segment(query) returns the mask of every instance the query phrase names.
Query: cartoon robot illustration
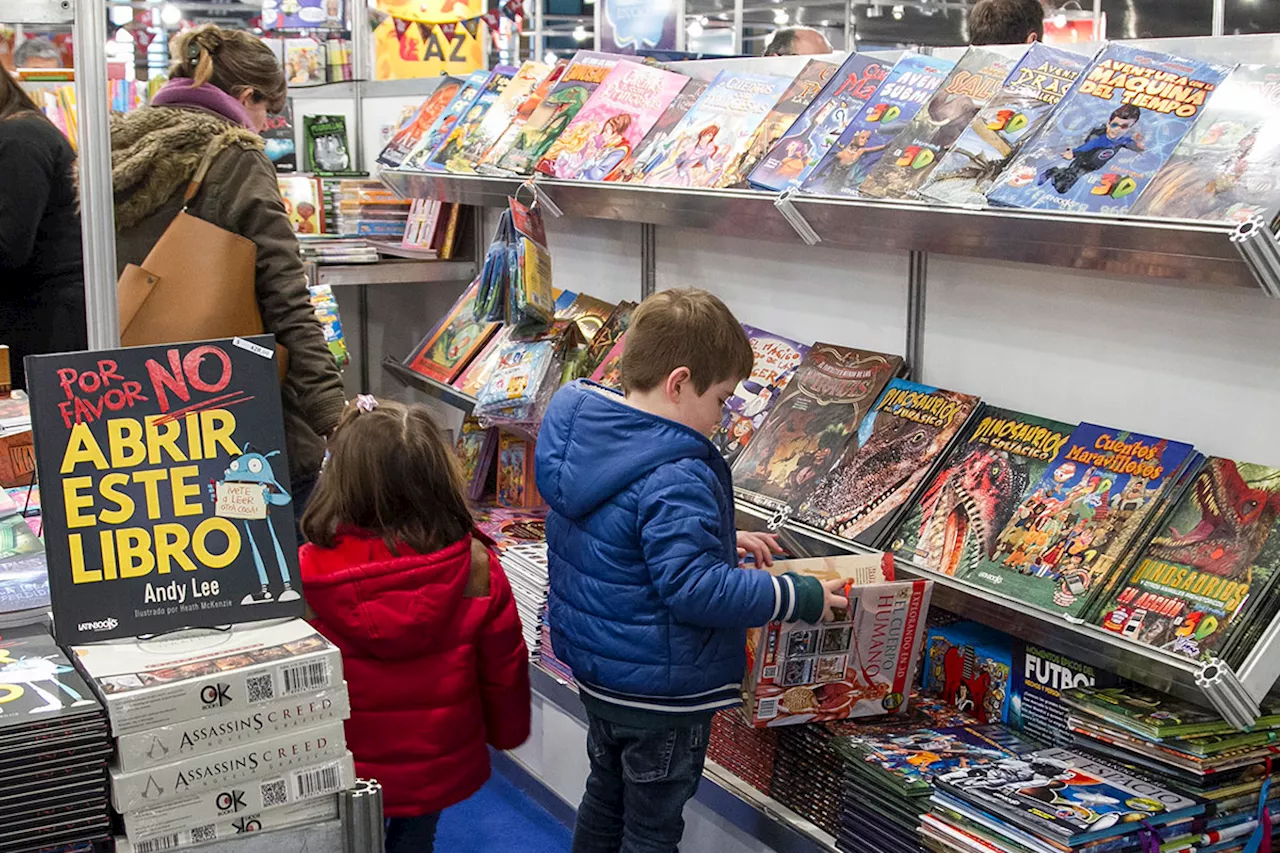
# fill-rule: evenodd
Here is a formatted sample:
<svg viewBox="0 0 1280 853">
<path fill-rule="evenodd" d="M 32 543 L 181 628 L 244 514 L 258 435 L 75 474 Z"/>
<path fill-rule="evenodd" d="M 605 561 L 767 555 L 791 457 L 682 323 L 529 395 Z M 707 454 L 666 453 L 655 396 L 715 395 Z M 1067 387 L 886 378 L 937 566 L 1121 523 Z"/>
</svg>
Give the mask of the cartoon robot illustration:
<svg viewBox="0 0 1280 853">
<path fill-rule="evenodd" d="M 288 565 L 272 519 L 271 508 L 289 505 L 292 500 L 291 495 L 277 479 L 269 461 L 270 457 L 279 455 L 279 450 L 264 454 L 252 451 L 246 442 L 241 455 L 232 459 L 221 482 L 210 483 L 210 496 L 217 504 L 217 487 L 224 484 L 247 483 L 261 486 L 266 512 L 262 520 L 270 537 L 274 550 L 279 577 L 283 588 L 278 597 L 273 596 L 265 563 L 254 535 L 256 519 L 241 517 L 246 537 L 249 542 L 262 586 L 260 592 L 246 595 L 240 604 L 246 605 L 266 603 L 274 601 L 286 602 L 298 600 L 301 595 L 292 589 Z"/>
<path fill-rule="evenodd" d="M 12 658 L 9 649 L 0 649 L 0 704 L 19 699 L 28 687 L 46 703 L 42 706 L 33 709 L 28 713 L 54 712 L 65 706 L 54 695 L 59 690 L 66 693 L 76 705 L 88 702 L 85 698 L 57 677 L 74 671 L 72 666 L 56 663 L 47 656 Z M 47 685 L 51 690 L 43 689 L 42 684 Z"/>
</svg>

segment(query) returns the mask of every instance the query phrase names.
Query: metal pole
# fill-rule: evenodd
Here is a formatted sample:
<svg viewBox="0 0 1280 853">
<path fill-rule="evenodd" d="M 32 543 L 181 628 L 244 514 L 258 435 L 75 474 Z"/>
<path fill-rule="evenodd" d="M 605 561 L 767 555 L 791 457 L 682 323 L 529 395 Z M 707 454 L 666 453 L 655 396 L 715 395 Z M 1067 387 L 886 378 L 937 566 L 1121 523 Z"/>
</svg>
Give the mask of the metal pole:
<svg viewBox="0 0 1280 853">
<path fill-rule="evenodd" d="M 656 225 L 649 223 L 641 223 L 641 300 L 656 293 Z"/>
<path fill-rule="evenodd" d="M 1093 0 L 1093 39 L 1096 41 L 1101 40 L 1103 36 L 1101 23 L 1102 19 L 1102 0 Z"/>
<path fill-rule="evenodd" d="M 927 273 L 927 253 L 920 251 L 910 251 L 909 256 L 906 331 L 906 356 L 910 378 L 915 381 L 921 381 L 923 374 L 923 359 Z"/>
<path fill-rule="evenodd" d="M 544 21 L 546 0 L 534 0 L 534 30 L 530 53 L 533 60 L 541 62 L 545 53 L 544 26 Z"/>
<path fill-rule="evenodd" d="M 364 93 L 363 82 L 375 79 L 373 55 L 372 34 L 369 24 L 368 12 L 363 0 L 350 4 L 350 24 L 352 35 L 352 59 L 354 87 L 354 157 L 353 162 L 358 170 L 366 167 L 364 160 L 364 105 L 363 101 Z"/>
<path fill-rule="evenodd" d="M 1224 35 L 1225 25 L 1225 0 L 1214 0 L 1213 5 L 1212 27 L 1211 36 L 1218 37 Z"/>
<path fill-rule="evenodd" d="M 117 280 L 114 205 L 112 184 L 105 47 L 107 38 L 106 9 L 100 0 L 76 0 L 73 34 L 76 96 L 79 116 L 79 141 L 78 162 L 88 341 L 90 349 L 118 348 L 120 340 L 116 291 Z"/>
<path fill-rule="evenodd" d="M 852 0 L 844 4 L 844 43 L 843 47 L 846 52 L 853 53 L 856 49 L 856 40 L 854 36 L 856 32 L 854 21 L 854 5 Z"/>
<path fill-rule="evenodd" d="M 733 21 L 733 52 L 740 55 L 745 52 L 744 31 L 744 0 L 734 0 Z"/>
</svg>

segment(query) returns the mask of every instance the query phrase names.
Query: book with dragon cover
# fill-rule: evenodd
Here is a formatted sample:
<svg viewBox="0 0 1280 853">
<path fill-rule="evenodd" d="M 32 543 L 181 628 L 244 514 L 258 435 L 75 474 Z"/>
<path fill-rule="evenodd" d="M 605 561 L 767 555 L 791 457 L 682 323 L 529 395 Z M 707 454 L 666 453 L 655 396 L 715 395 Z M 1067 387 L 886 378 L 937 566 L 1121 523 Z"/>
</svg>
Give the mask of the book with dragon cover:
<svg viewBox="0 0 1280 853">
<path fill-rule="evenodd" d="M 464 81 L 460 78 L 446 76 L 441 79 L 437 86 L 403 125 L 398 128 L 377 158 L 380 164 L 393 168 L 400 167 L 414 150 L 428 135 L 446 109 L 462 89 Z"/>
<path fill-rule="evenodd" d="M 893 64 L 862 54 L 853 53 L 849 56 L 818 95 L 750 173 L 748 178 L 751 186 L 776 192 L 802 185 L 850 123 L 889 75 Z"/>
<path fill-rule="evenodd" d="M 437 166 L 431 162 L 432 155 L 452 132 L 484 87 L 490 76 L 488 72 L 476 71 L 463 79 L 455 94 L 422 137 L 400 164 L 399 168 L 407 170 L 438 170 L 443 167 Z M 450 85 L 444 82 L 442 86 Z"/>
<path fill-rule="evenodd" d="M 722 71 L 672 131 L 673 143 L 661 161 L 653 165 L 641 182 L 647 185 L 714 188 L 724 186 L 729 168 L 744 152 L 767 115 L 792 82 L 791 77 Z"/>
<path fill-rule="evenodd" d="M 624 58 L 618 55 L 589 51 L 579 51 L 545 98 L 532 113 L 509 149 L 495 164 L 496 168 L 508 174 L 519 175 L 531 174 L 543 157 L 612 70 Z"/>
<path fill-rule="evenodd" d="M 536 171 L 556 177 L 598 181 L 605 180 L 633 152 L 689 79 L 684 75 L 624 60 L 617 64 L 539 162 Z"/>
<path fill-rule="evenodd" d="M 993 51 L 974 47 L 966 52 L 924 107 L 917 111 L 911 122 L 888 146 L 883 156 L 858 188 L 859 195 L 872 198 L 910 198 L 930 176 L 938 163 L 1005 82 L 1014 64 L 1013 60 Z"/>
<path fill-rule="evenodd" d="M 1036 746 L 1000 725 L 979 725 L 917 730 L 912 732 L 847 736 L 841 739 L 844 743 L 841 749 L 862 765 L 869 765 L 888 786 L 908 794 L 928 795 L 933 789 L 932 780 L 937 776 L 962 768 L 979 766 L 1034 750 Z M 869 768 L 860 766 L 855 769 L 861 774 Z"/>
<path fill-rule="evenodd" d="M 753 349 L 754 359 L 751 374 L 737 386 L 734 393 L 726 402 L 722 422 L 710 438 L 730 465 L 750 442 L 790 381 L 795 371 L 810 349 L 807 345 L 744 324 L 744 329 Z"/>
<path fill-rule="evenodd" d="M 1261 593 L 1273 584 L 1278 564 L 1277 517 L 1280 512 L 1280 469 L 1211 456 L 1200 471 L 1191 488 L 1164 522 L 1127 578 L 1101 608 L 1096 623 L 1131 640 L 1204 662 L 1219 656 L 1226 641 L 1253 612 Z"/>
<path fill-rule="evenodd" d="M 848 443 L 828 475 L 820 479 L 800 505 L 798 518 L 830 533 L 873 546 L 892 529 L 895 518 L 973 415 L 980 401 L 976 397 L 894 378 L 858 427 L 857 440 Z"/>
<path fill-rule="evenodd" d="M 1029 48 L 998 92 L 975 116 L 949 151 L 940 159 L 927 180 L 919 188 L 919 194 L 928 200 L 947 204 L 982 207 L 986 202 L 986 194 L 1000 174 L 1042 127 L 1055 107 L 1074 87 L 1089 65 L 1090 57 L 1037 42 Z"/>
<path fill-rule="evenodd" d="M 1039 481 L 1048 463 L 1055 458 L 1075 426 L 995 407 L 984 407 L 906 514 L 888 546 L 898 557 L 947 575 L 965 575 L 982 560 L 993 557 L 996 541 L 1032 484 Z"/>
<path fill-rule="evenodd" d="M 480 350 L 501 324 L 478 320 L 475 315 L 475 305 L 480 285 L 477 280 L 471 284 L 437 326 L 423 340 L 405 364 L 410 370 L 441 382 L 452 382 L 463 369 L 475 353 Z"/>
<path fill-rule="evenodd" d="M 909 53 L 895 64 L 889 75 L 848 126 L 802 185 L 803 192 L 854 197 L 858 187 L 881 158 L 890 143 L 914 118 L 923 105 L 929 101 L 955 66 L 955 62 L 937 57 Z"/>
<path fill-rule="evenodd" d="M 621 182 L 640 181 L 652 171 L 653 167 L 663 162 L 676 140 L 672 136 L 672 132 L 682 119 L 707 89 L 713 78 L 708 71 L 702 71 L 703 77 L 697 76 L 699 70 L 690 68 L 691 76 L 681 91 L 672 101 L 635 150 L 611 174 L 607 180 Z"/>
<path fill-rule="evenodd" d="M 1230 69 L 1226 66 L 1174 56 L 1118 43 L 1109 43 L 1074 89 L 1060 103 L 1038 134 L 996 181 L 986 198 L 993 205 L 1044 210 L 1112 214 L 1127 213 L 1194 123 Z"/>
<path fill-rule="evenodd" d="M 480 126 L 485 116 L 513 79 L 518 70 L 515 66 L 499 65 L 491 72 L 483 85 L 436 149 L 429 155 L 428 168 L 445 169 L 450 161 L 461 155 L 472 135 Z"/>
<path fill-rule="evenodd" d="M 1203 113 L 1133 206 L 1133 214 L 1139 215 L 1236 223 L 1267 214 L 1274 202 L 1280 181 L 1280 65 L 1242 65 L 1234 70 L 1206 106 Z"/>
<path fill-rule="evenodd" d="M 512 123 L 521 104 L 535 88 L 551 71 L 551 66 L 539 62 L 525 61 L 514 73 L 470 132 L 457 152 L 448 158 L 445 167 L 448 172 L 468 174 L 475 173 L 476 167 Z"/>
<path fill-rule="evenodd" d="M 1192 445 L 1086 423 L 1079 425 L 1016 510 L 997 540 L 994 556 L 963 576 L 966 580 L 1051 612 L 1074 617 L 1082 616 L 1099 589 L 1105 587 L 1150 514 L 1157 510 L 1168 486 L 1176 482 L 1182 469 L 1193 457 Z"/>
<path fill-rule="evenodd" d="M 560 59 L 554 66 L 519 104 L 509 125 L 498 140 L 477 164 L 476 170 L 481 174 L 496 175 L 510 174 L 497 165 L 515 144 L 523 128 L 560 79 L 569 63 L 568 59 Z"/>
<path fill-rule="evenodd" d="M 793 500 L 830 470 L 849 442 L 855 438 L 858 425 L 892 378 L 898 374 L 903 362 L 900 356 L 848 348 L 820 342 L 812 345 L 771 413 L 732 467 L 735 487 L 750 502 L 777 510 L 790 506 Z"/>
</svg>

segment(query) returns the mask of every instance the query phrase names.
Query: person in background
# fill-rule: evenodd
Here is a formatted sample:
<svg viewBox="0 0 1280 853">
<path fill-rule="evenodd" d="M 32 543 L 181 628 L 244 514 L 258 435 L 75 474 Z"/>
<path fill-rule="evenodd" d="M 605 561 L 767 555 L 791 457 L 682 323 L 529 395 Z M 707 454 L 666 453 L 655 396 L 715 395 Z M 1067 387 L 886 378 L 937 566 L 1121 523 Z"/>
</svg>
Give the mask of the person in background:
<svg viewBox="0 0 1280 853">
<path fill-rule="evenodd" d="M 8 72 L 0 68 L 0 315 L 0 344 L 9 345 L 13 387 L 25 388 L 22 359 L 27 355 L 87 349 L 87 339 L 81 235 L 74 173 L 75 155 L 67 139 L 45 116 Z"/>
<path fill-rule="evenodd" d="M 60 68 L 64 66 L 61 53 L 57 46 L 47 38 L 36 37 L 27 39 L 18 46 L 14 55 L 15 68 L 20 69 L 45 69 Z"/>
<path fill-rule="evenodd" d="M 591 769 L 574 830 L 573 853 L 674 853 L 684 832 L 683 807 L 699 787 L 714 711 L 738 704 L 746 665 L 746 630 L 775 620 L 817 623 L 834 607 L 847 607 L 840 582 L 740 568 L 739 561 L 749 553 L 758 567 L 770 566 L 779 547 L 774 537 L 735 531 L 732 482 L 727 464 L 708 437 L 720 423 L 725 401 L 753 368 L 753 351 L 741 325 L 718 297 L 701 290 L 666 290 L 646 299 L 634 313 L 621 363 L 622 395 L 581 379 L 560 389 L 552 400 L 539 433 L 536 455 L 536 484 L 551 508 L 546 523 L 550 581 L 549 615 L 554 652 L 573 670 L 588 717 L 587 751 Z"/>
<path fill-rule="evenodd" d="M 331 454 L 302 525 L 309 541 L 299 552 L 311 623 L 340 648 L 353 710 L 345 731 L 360 777 L 381 782 L 388 824 L 386 853 L 431 853 L 440 812 L 472 796 L 490 776 L 489 748 L 514 749 L 528 738 L 532 721 L 527 651 L 512 593 L 495 549 L 474 530 L 453 449 L 424 406 L 407 406 L 362 395 L 347 410 L 331 444 Z"/>
<path fill-rule="evenodd" d="M 765 56 L 816 55 L 832 53 L 833 49 L 829 41 L 820 31 L 807 27 L 796 26 L 778 29 L 774 32 L 764 52 Z"/>
<path fill-rule="evenodd" d="M 256 247 L 256 292 L 264 326 L 288 352 L 288 370 L 281 387 L 294 510 L 300 517 L 321 467 L 326 437 L 337 424 L 346 403 L 342 379 L 310 300 L 297 242 L 279 190 L 276 173 L 259 135 L 270 114 L 282 110 L 288 93 L 283 72 L 271 48 L 252 34 L 205 25 L 181 33 L 172 40 L 170 79 L 146 107 L 111 119 L 111 135 L 118 273 L 129 263 L 140 265 L 183 206 L 183 192 L 212 142 L 216 152 L 206 177 L 187 212 L 252 241 Z"/>
<path fill-rule="evenodd" d="M 967 21 L 970 45 L 993 45 L 1030 43 L 1044 39 L 1044 11 L 1040 0 L 978 0 L 970 12 Z"/>
</svg>

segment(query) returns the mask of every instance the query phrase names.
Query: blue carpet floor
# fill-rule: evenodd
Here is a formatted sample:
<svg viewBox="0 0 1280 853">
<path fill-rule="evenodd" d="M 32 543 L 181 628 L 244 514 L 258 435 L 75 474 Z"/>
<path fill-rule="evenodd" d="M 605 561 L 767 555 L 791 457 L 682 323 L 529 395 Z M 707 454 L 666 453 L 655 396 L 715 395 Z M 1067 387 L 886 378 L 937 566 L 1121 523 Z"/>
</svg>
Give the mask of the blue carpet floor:
<svg viewBox="0 0 1280 853">
<path fill-rule="evenodd" d="M 488 783 L 470 799 L 443 812 L 439 825 L 435 853 L 567 853 L 571 846 L 571 831 L 503 777 L 495 773 Z"/>
</svg>

